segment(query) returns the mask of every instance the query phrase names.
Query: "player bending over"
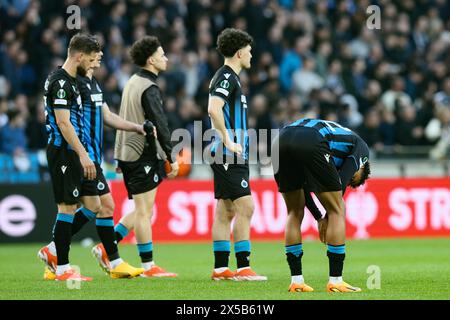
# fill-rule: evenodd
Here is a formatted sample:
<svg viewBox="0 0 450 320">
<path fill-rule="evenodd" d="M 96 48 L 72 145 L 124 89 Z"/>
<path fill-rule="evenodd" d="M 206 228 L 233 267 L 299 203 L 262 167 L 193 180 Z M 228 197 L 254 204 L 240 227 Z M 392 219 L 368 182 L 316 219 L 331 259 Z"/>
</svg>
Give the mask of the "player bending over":
<svg viewBox="0 0 450 320">
<path fill-rule="evenodd" d="M 311 197 L 310 192 L 314 192 L 326 210 L 326 218 L 319 220 L 319 230 L 322 241 L 327 243 L 327 255 L 329 259 L 329 280 L 327 286 L 327 292 L 360 292 L 361 289 L 350 285 L 343 281 L 342 276 L 345 253 L 345 206 L 343 198 L 343 194 L 348 185 L 354 188 L 364 184 L 370 173 L 369 156 L 369 149 L 367 145 L 358 135 L 334 122 L 314 119 L 300 119 L 282 129 L 278 137 L 274 142 L 273 150 L 279 150 L 279 161 L 272 156 L 272 163 L 278 164 L 278 168 L 274 167 L 275 177 L 279 190 L 282 194 L 287 207 L 288 215 L 285 232 L 285 247 L 287 259 L 291 273 L 291 284 L 289 288 L 289 292 L 308 292 L 314 290 L 303 281 L 301 260 L 303 255 L 302 240 L 300 229 L 306 203 L 314 214 L 314 204 Z"/>
</svg>

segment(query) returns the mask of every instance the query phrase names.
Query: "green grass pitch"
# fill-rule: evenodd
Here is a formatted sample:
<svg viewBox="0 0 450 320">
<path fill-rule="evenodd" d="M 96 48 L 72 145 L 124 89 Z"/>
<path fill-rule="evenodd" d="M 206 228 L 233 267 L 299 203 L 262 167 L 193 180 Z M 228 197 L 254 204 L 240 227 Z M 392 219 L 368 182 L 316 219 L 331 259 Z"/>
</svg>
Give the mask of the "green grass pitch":
<svg viewBox="0 0 450 320">
<path fill-rule="evenodd" d="M 324 299 L 328 300 L 345 299 L 450 299 L 449 281 L 450 251 L 450 238 L 436 238 L 432 239 L 392 239 L 351 241 L 347 242 L 347 256 L 344 268 L 344 280 L 363 289 L 363 293 L 345 294 L 329 294 L 325 292 L 328 272 L 328 262 L 325 245 L 315 241 L 304 242 L 303 271 L 306 282 L 316 290 L 311 293 L 288 293 L 287 289 L 290 282 L 290 276 L 284 253 L 283 242 L 252 242 L 252 265 L 257 272 L 268 276 L 268 282 L 244 282 L 222 281 L 216 282 L 209 279 L 212 269 L 212 252 L 211 245 L 207 243 L 185 244 L 155 244 L 155 253 L 156 262 L 168 270 L 180 273 L 177 279 L 149 279 L 145 278 L 125 279 L 110 279 L 98 267 L 88 248 L 84 248 L 77 244 L 72 244 L 71 255 L 71 263 L 79 266 L 84 274 L 95 278 L 91 283 L 82 283 L 80 289 L 68 289 L 66 283 L 42 280 L 43 265 L 35 255 L 41 244 L 28 244 L 0 245 L 0 300 L 9 299 L 161 299 L 169 300 L 186 299 L 237 299 L 241 300 L 252 299 L 260 300 L 281 299 Z M 372 275 L 367 273 L 367 268 L 372 265 L 379 266 L 381 289 L 367 289 L 368 278 Z M 135 245 L 121 245 L 120 250 L 123 258 L 134 265 L 140 265 Z M 236 267 L 233 252 L 230 257 L 231 267 Z"/>
</svg>

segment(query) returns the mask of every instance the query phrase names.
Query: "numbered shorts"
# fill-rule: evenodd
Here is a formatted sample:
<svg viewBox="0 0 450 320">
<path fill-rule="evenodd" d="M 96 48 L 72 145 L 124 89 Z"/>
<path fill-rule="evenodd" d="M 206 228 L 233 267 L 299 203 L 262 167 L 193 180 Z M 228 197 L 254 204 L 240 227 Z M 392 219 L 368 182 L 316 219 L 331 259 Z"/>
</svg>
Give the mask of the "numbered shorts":
<svg viewBox="0 0 450 320">
<path fill-rule="evenodd" d="M 249 184 L 249 166 L 246 164 L 221 164 L 213 163 L 211 166 L 214 176 L 214 190 L 216 199 L 229 199 L 233 201 L 244 196 L 251 195 L 251 192 Z"/>
<path fill-rule="evenodd" d="M 307 127 L 286 127 L 281 130 L 279 135 L 275 140 L 272 146 L 272 163 L 274 170 L 274 174 L 278 187 L 279 192 L 285 193 L 305 188 L 313 192 L 330 192 L 342 190 L 339 174 L 332 160 L 332 154 L 327 141 L 316 129 Z M 278 158 L 276 158 L 278 149 Z"/>
<path fill-rule="evenodd" d="M 118 165 L 123 174 L 124 181 L 128 194 L 128 198 L 132 200 L 132 196 L 150 191 L 158 186 L 166 176 L 164 168 L 164 162 L 161 160 L 156 160 L 140 159 L 134 162 L 129 162 L 119 161 Z"/>
<path fill-rule="evenodd" d="M 84 179 L 82 183 L 82 187 L 81 196 L 101 196 L 110 193 L 110 190 L 102 169 L 100 165 L 96 162 L 94 162 L 96 169 L 96 177 L 94 180 L 90 180 Z"/>
<path fill-rule="evenodd" d="M 79 158 L 75 151 L 67 149 L 63 147 L 56 147 L 52 145 L 48 145 L 47 150 L 47 159 L 49 171 L 51 178 L 55 201 L 58 204 L 62 203 L 67 204 L 77 204 L 81 195 L 82 182 L 83 178 L 83 170 L 79 160 Z"/>
</svg>

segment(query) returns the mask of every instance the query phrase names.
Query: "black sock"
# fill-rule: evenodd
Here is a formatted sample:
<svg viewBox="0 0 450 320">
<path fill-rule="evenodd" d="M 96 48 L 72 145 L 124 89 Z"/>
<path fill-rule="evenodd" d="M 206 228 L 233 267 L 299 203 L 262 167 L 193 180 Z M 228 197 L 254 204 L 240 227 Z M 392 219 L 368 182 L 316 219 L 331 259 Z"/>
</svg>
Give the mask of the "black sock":
<svg viewBox="0 0 450 320">
<path fill-rule="evenodd" d="M 95 218 L 95 213 L 87 209 L 82 207 L 83 208 L 78 209 L 75 214 L 73 223 L 72 228 L 72 236 L 79 232 L 84 225 L 91 220 Z"/>
<path fill-rule="evenodd" d="M 96 229 L 110 261 L 120 258 L 118 251 L 114 229 L 114 225 L 113 218 L 109 217 L 110 218 L 96 218 Z"/>
<path fill-rule="evenodd" d="M 327 255 L 329 259 L 329 276 L 332 277 L 341 277 L 343 272 L 343 266 L 345 257 L 345 253 L 340 254 L 327 251 Z"/>
<path fill-rule="evenodd" d="M 122 239 L 123 241 L 123 238 L 121 234 L 117 232 L 115 232 L 115 235 L 117 243 L 119 243 Z"/>
<path fill-rule="evenodd" d="M 115 229 L 115 234 L 117 242 L 118 243 L 125 237 L 128 235 L 129 231 L 123 224 L 119 223 L 115 226 L 114 231 Z"/>
<path fill-rule="evenodd" d="M 287 261 L 291 272 L 291 276 L 303 275 L 302 274 L 302 265 L 301 260 L 303 255 L 303 251 L 301 254 L 297 255 L 296 255 L 292 253 L 286 253 Z"/>
<path fill-rule="evenodd" d="M 141 244 L 137 244 L 139 255 L 141 258 L 141 262 L 144 263 L 150 262 L 153 261 L 153 246 L 152 241 L 147 243 Z"/>
<path fill-rule="evenodd" d="M 235 253 L 237 261 L 237 267 L 238 269 L 248 267 L 250 266 L 250 259 L 249 261 L 250 252 L 248 251 L 243 251 Z"/>
<path fill-rule="evenodd" d="M 74 216 L 71 214 L 58 213 L 56 222 L 54 228 L 53 237 L 55 244 L 58 259 L 58 265 L 64 265 L 69 264 L 69 253 L 71 241 L 72 231 L 72 224 Z"/>
<path fill-rule="evenodd" d="M 219 268 L 228 267 L 230 251 L 214 251 L 214 268 Z"/>
</svg>

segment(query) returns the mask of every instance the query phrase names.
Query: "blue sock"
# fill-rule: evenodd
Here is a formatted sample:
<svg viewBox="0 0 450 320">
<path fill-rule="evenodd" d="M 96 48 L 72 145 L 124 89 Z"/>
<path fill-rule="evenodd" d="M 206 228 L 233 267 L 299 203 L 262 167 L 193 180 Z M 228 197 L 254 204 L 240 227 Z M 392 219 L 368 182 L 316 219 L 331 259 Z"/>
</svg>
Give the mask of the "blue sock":
<svg viewBox="0 0 450 320">
<path fill-rule="evenodd" d="M 237 261 L 237 267 L 238 269 L 248 267 L 250 266 L 250 262 L 249 257 L 251 253 L 251 244 L 249 240 L 242 240 L 244 241 L 235 242 L 234 245 L 235 254 Z"/>
<path fill-rule="evenodd" d="M 328 250 L 327 251 L 327 255 L 329 259 L 329 273 L 330 277 L 342 277 L 344 260 L 345 258 L 345 244 L 334 246 L 336 245 L 332 245 L 328 244 L 327 246 Z"/>
<path fill-rule="evenodd" d="M 64 265 L 69 263 L 69 254 L 70 246 L 72 235 L 72 225 L 74 218 L 74 214 L 58 213 L 53 233 L 54 240 L 57 254 L 58 258 L 58 265 Z"/>
<path fill-rule="evenodd" d="M 301 261 L 303 254 L 302 244 L 301 243 L 293 245 L 285 246 L 285 250 L 288 264 L 291 272 L 291 276 L 295 276 L 302 275 L 302 265 Z"/>
<path fill-rule="evenodd" d="M 128 235 L 129 231 L 123 224 L 119 223 L 118 223 L 115 227 L 114 229 L 116 237 L 117 242 L 119 242 Z"/>
<path fill-rule="evenodd" d="M 137 244 L 139 254 L 141 258 L 141 262 L 144 263 L 153 261 L 153 246 L 152 242 L 148 242 L 148 243 L 141 244 Z"/>
<path fill-rule="evenodd" d="M 215 269 L 219 268 L 228 267 L 230 250 L 230 241 L 228 240 L 221 240 L 219 241 L 214 241 L 213 243 L 214 259 L 214 267 Z"/>
</svg>

